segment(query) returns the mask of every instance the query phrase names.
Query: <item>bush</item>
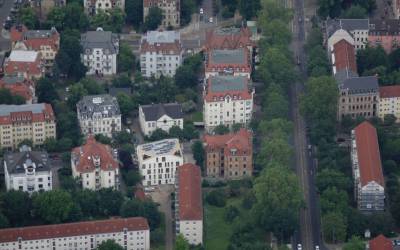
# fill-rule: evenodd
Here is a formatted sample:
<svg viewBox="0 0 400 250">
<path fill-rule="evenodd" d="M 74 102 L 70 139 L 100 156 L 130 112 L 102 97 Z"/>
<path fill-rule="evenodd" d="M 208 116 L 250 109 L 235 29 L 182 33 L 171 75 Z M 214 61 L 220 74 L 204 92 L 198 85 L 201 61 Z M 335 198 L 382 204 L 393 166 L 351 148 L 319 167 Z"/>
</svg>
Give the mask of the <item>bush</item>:
<svg viewBox="0 0 400 250">
<path fill-rule="evenodd" d="M 224 207 L 226 204 L 226 196 L 224 192 L 225 191 L 219 190 L 212 190 L 206 197 L 206 199 L 207 203 L 213 206 L 220 207 Z"/>
<path fill-rule="evenodd" d="M 243 199 L 241 204 L 242 208 L 247 209 L 251 209 L 253 205 L 256 201 L 256 199 L 253 193 L 251 192 L 250 192 L 246 195 L 245 195 Z"/>
<path fill-rule="evenodd" d="M 235 206 L 229 205 L 231 206 L 228 206 L 225 210 L 224 219 L 228 222 L 232 222 L 238 215 L 239 217 L 240 212 Z"/>
</svg>

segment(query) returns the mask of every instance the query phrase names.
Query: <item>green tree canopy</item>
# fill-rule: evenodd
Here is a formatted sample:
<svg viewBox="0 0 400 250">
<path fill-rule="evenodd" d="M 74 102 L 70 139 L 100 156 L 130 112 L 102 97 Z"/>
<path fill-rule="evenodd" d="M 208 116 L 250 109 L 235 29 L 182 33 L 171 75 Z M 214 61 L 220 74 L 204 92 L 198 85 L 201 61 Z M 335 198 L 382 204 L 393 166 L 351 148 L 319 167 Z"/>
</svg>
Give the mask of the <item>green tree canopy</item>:
<svg viewBox="0 0 400 250">
<path fill-rule="evenodd" d="M 55 224 L 65 222 L 70 219 L 74 208 L 74 204 L 71 196 L 68 192 L 61 190 L 52 190 L 47 192 L 39 193 L 35 194 L 32 198 L 33 202 L 34 213 L 42 219 L 45 223 Z"/>
<path fill-rule="evenodd" d="M 34 9 L 30 7 L 24 7 L 20 9 L 19 14 L 19 18 L 22 23 L 29 29 L 34 29 L 38 28 L 39 24 L 39 22 L 38 18 L 35 13 Z"/>
<path fill-rule="evenodd" d="M 195 160 L 197 165 L 201 167 L 202 170 L 204 166 L 204 162 L 205 152 L 201 141 L 195 141 L 192 146 L 192 148 L 193 156 Z"/>
<path fill-rule="evenodd" d="M 141 0 L 126 0 L 125 5 L 126 21 L 130 24 L 132 24 L 136 29 L 139 28 L 143 21 L 143 1 Z"/>
<path fill-rule="evenodd" d="M 322 229 L 324 237 L 326 242 L 331 243 L 343 242 L 346 238 L 347 222 L 345 217 L 339 212 L 330 212 L 322 216 Z"/>
<path fill-rule="evenodd" d="M 0 104 L 11 104 L 20 105 L 25 103 L 25 98 L 21 96 L 12 94 L 10 90 L 5 88 L 0 88 Z"/>
<path fill-rule="evenodd" d="M 160 8 L 156 7 L 150 7 L 149 10 L 149 12 L 145 19 L 144 25 L 144 29 L 147 30 L 156 30 L 162 22 L 163 16 L 163 12 Z"/>
<path fill-rule="evenodd" d="M 11 190 L 0 195 L 0 204 L 2 204 L 2 211 L 4 215 L 7 219 L 10 224 L 16 226 L 23 226 L 27 224 L 30 220 L 31 215 L 30 213 L 32 205 L 31 201 L 27 192 Z"/>
<path fill-rule="evenodd" d="M 132 73 L 134 70 L 135 64 L 135 60 L 136 60 L 131 48 L 130 48 L 128 44 L 124 43 L 121 43 L 119 51 L 117 60 L 118 62 L 118 71 L 121 72 L 128 72 L 128 74 Z"/>
<path fill-rule="evenodd" d="M 342 18 L 351 19 L 363 19 L 368 17 L 368 15 L 367 10 L 363 7 L 359 5 L 356 4 L 351 6 L 343 12 L 341 16 Z"/>
<path fill-rule="evenodd" d="M 355 236 L 354 236 L 343 246 L 343 250 L 365 250 L 365 245 L 366 245 L 359 237 Z"/>
<path fill-rule="evenodd" d="M 124 248 L 113 240 L 111 239 L 107 239 L 109 240 L 104 241 L 98 245 L 97 250 L 124 250 Z"/>
<path fill-rule="evenodd" d="M 188 242 L 184 237 L 182 234 L 180 234 L 176 237 L 174 250 L 189 250 L 190 248 L 190 246 Z"/>
</svg>

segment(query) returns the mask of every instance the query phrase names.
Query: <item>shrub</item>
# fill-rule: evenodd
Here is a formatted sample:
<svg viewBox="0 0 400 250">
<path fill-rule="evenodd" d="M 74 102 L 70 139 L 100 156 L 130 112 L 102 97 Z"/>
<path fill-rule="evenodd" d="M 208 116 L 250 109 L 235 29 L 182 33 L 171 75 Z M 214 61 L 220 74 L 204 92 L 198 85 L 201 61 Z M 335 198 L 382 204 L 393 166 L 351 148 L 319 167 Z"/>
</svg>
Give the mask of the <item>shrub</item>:
<svg viewBox="0 0 400 250">
<path fill-rule="evenodd" d="M 226 204 L 226 196 L 224 192 L 225 191 L 219 190 L 213 190 L 206 196 L 206 200 L 210 205 L 218 207 L 224 207 Z"/>
<path fill-rule="evenodd" d="M 224 219 L 228 222 L 232 222 L 238 215 L 239 217 L 240 212 L 235 206 L 229 205 L 225 210 Z"/>
</svg>

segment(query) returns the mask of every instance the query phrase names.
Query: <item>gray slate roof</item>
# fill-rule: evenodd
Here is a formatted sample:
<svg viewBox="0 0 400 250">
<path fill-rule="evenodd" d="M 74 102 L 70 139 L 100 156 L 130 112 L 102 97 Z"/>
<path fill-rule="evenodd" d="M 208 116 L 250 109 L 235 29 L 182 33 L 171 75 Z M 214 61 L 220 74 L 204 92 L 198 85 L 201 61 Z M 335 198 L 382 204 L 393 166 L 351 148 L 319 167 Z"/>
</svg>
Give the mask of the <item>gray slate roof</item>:
<svg viewBox="0 0 400 250">
<path fill-rule="evenodd" d="M 47 152 L 43 151 L 21 151 L 23 152 L 9 153 L 4 156 L 4 160 L 6 164 L 8 172 L 11 174 L 25 173 L 24 164 L 28 166 L 35 164 L 37 172 L 42 171 L 50 171 L 51 169 L 49 158 Z"/>
<path fill-rule="evenodd" d="M 160 103 L 161 104 L 142 105 L 140 106 L 143 111 L 144 115 L 146 121 L 155 121 L 157 120 L 164 115 L 167 115 L 173 119 L 182 119 L 183 117 L 182 107 L 181 104 L 175 103 L 168 103 L 164 104 Z"/>
<path fill-rule="evenodd" d="M 210 79 L 211 86 L 210 87 L 210 91 L 213 92 L 236 91 L 240 91 L 248 89 L 247 88 L 247 78 L 243 76 L 211 76 Z"/>
<path fill-rule="evenodd" d="M 367 76 L 365 77 L 355 77 L 346 79 L 340 86 L 341 89 L 348 89 L 350 94 L 367 93 L 373 93 L 378 92 L 379 89 L 378 80 L 376 76 Z"/>
<path fill-rule="evenodd" d="M 13 84 L 17 83 L 24 82 L 24 77 L 22 76 L 5 76 L 1 79 L 4 83 L 9 84 Z"/>
<path fill-rule="evenodd" d="M 50 30 L 29 30 L 23 33 L 25 34 L 23 34 L 27 39 L 38 38 L 46 38 L 51 36 L 52 34 L 57 33 L 57 30 L 54 28 Z"/>
<path fill-rule="evenodd" d="M 358 77 L 358 75 L 357 73 L 352 71 L 348 69 L 343 69 L 338 71 L 337 71 L 335 75 L 334 76 L 338 84 L 342 84 L 346 79 L 351 78 Z"/>
<path fill-rule="evenodd" d="M 121 93 L 129 95 L 133 94 L 132 93 L 132 89 L 128 87 L 125 88 L 121 87 L 120 88 L 114 87 L 110 87 L 108 93 L 112 96 L 117 97 L 117 95 Z"/>
<path fill-rule="evenodd" d="M 15 105 L 0 105 L 0 116 L 8 116 L 13 112 L 17 112 L 30 111 L 35 114 L 40 113 L 42 113 L 45 108 L 45 104 L 43 103 L 39 103 L 41 104 L 35 104 Z"/>
<path fill-rule="evenodd" d="M 100 30 L 96 31 L 89 31 L 83 34 L 81 34 L 81 45 L 84 51 L 87 49 L 96 49 L 94 48 L 109 49 L 111 53 L 117 53 L 118 51 L 118 35 L 113 33 L 109 31 L 105 31 Z"/>
<path fill-rule="evenodd" d="M 84 96 L 82 100 L 77 103 L 77 107 L 79 114 L 83 119 L 92 118 L 94 113 L 102 113 L 102 117 L 110 117 L 120 115 L 120 110 L 117 99 L 107 94 L 101 95 L 94 95 Z"/>
<path fill-rule="evenodd" d="M 173 43 L 176 41 L 180 41 L 180 35 L 179 31 L 148 31 L 142 38 L 142 40 L 146 40 L 148 43 L 152 45 L 156 43 Z"/>
<path fill-rule="evenodd" d="M 326 28 L 328 36 L 329 37 L 335 32 L 340 29 L 343 29 L 350 32 L 350 31 L 357 30 L 369 30 L 369 19 L 330 19 L 326 21 Z"/>
<path fill-rule="evenodd" d="M 244 64 L 246 63 L 246 59 L 245 52 L 243 48 L 239 48 L 241 49 L 229 50 L 225 49 L 223 50 L 215 49 L 211 51 L 211 62 L 215 64 Z"/>
<path fill-rule="evenodd" d="M 387 33 L 397 35 L 400 31 L 400 20 L 398 19 L 391 19 L 387 20 L 377 19 L 373 19 L 371 20 L 370 21 L 370 33 L 374 34 L 378 34 L 382 33 L 385 34 Z"/>
</svg>

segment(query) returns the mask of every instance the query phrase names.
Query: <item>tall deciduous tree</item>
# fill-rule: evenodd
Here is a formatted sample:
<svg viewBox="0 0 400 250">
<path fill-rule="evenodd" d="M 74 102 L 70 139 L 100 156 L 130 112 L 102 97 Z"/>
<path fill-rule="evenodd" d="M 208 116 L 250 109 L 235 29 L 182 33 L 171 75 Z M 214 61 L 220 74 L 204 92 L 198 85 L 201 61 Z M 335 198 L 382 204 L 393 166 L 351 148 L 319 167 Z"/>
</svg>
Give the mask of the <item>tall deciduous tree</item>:
<svg viewBox="0 0 400 250">
<path fill-rule="evenodd" d="M 98 245 L 97 250 L 124 250 L 124 248 L 113 240 L 109 239 L 109 240 L 104 241 Z"/>
<path fill-rule="evenodd" d="M 149 10 L 149 12 L 145 19 L 144 25 L 144 29 L 147 30 L 156 30 L 158 27 L 162 22 L 163 16 L 163 12 L 160 8 L 156 7 L 151 7 Z"/>
<path fill-rule="evenodd" d="M 330 212 L 322 216 L 322 229 L 324 237 L 326 242 L 331 243 L 343 242 L 346 238 L 347 221 L 346 220 L 344 216 L 339 212 Z"/>
<path fill-rule="evenodd" d="M 19 18 L 22 23 L 29 29 L 34 29 L 38 28 L 39 22 L 38 18 L 35 13 L 32 7 L 23 7 L 19 12 Z"/>
<path fill-rule="evenodd" d="M 366 244 L 358 237 L 354 236 L 343 246 L 343 250 L 364 250 Z"/>
<path fill-rule="evenodd" d="M 136 29 L 140 27 L 140 26 L 143 22 L 143 1 L 141 0 L 126 0 L 125 4 L 126 20 L 129 23 L 133 25 Z"/>
<path fill-rule="evenodd" d="M 29 221 L 31 216 L 30 211 L 32 207 L 31 201 L 28 193 L 21 191 L 15 191 L 14 190 L 4 193 L 0 197 L 0 204 L 2 204 L 2 211 L 4 215 L 8 220 L 11 225 L 18 226 L 22 226 L 26 225 Z"/>
<path fill-rule="evenodd" d="M 135 63 L 135 57 L 131 49 L 128 44 L 124 43 L 121 43 L 119 51 L 117 61 L 118 59 L 118 71 L 121 72 L 128 72 L 128 74 L 132 73 L 134 71 Z"/>
<path fill-rule="evenodd" d="M 197 165 L 201 167 L 203 169 L 205 153 L 203 146 L 201 141 L 195 141 L 192 146 L 192 148 L 193 156 L 195 160 Z"/>
<path fill-rule="evenodd" d="M 55 88 L 54 84 L 52 80 L 48 78 L 42 78 L 38 80 L 36 88 L 36 94 L 38 98 L 38 102 L 41 103 L 52 103 L 59 98 Z"/>
<path fill-rule="evenodd" d="M 174 250 L 189 250 L 190 248 L 190 246 L 188 242 L 184 237 L 182 234 L 180 234 L 176 237 Z"/>
<path fill-rule="evenodd" d="M 34 213 L 44 221 L 44 222 L 52 224 L 61 223 L 66 221 L 71 218 L 71 214 L 73 213 L 74 205 L 71 195 L 67 192 L 62 190 L 52 190 L 47 192 L 39 193 L 35 194 L 32 198 L 33 202 Z"/>
</svg>

